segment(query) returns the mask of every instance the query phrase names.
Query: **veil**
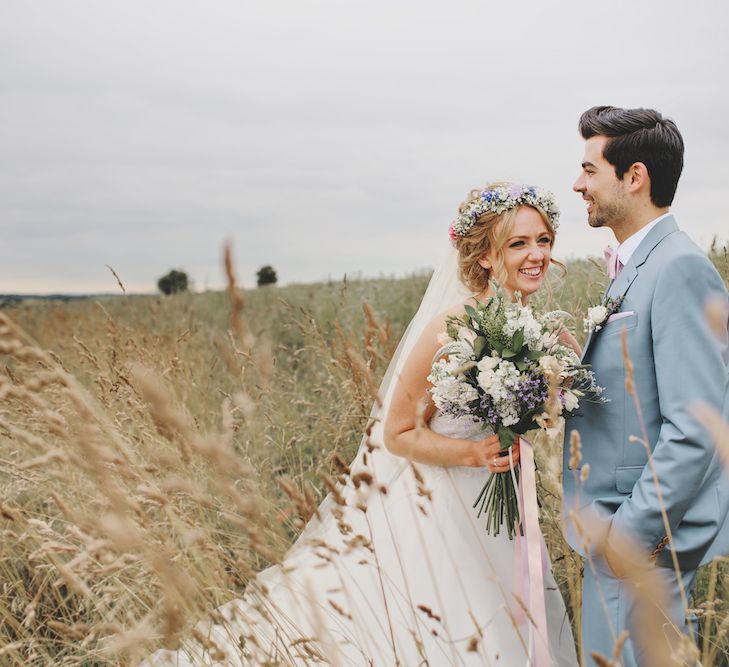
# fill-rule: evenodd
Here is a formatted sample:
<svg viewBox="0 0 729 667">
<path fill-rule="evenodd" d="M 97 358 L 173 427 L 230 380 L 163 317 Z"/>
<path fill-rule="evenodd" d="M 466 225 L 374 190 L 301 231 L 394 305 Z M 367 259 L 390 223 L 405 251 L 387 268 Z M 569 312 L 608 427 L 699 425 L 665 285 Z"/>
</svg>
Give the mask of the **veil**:
<svg viewBox="0 0 729 667">
<path fill-rule="evenodd" d="M 213 638 L 229 657 L 240 652 L 239 637 L 252 635 L 256 647 L 277 646 L 290 635 L 299 643 L 301 637 L 317 637 L 335 657 L 342 647 L 331 639 L 338 632 L 342 632 L 341 619 L 328 610 L 331 627 L 325 627 L 322 621 L 324 612 L 330 605 L 329 594 L 341 587 L 345 577 L 351 593 L 359 595 L 358 618 L 365 618 L 364 625 L 370 626 L 371 640 L 379 639 L 378 630 L 381 625 L 375 612 L 382 602 L 387 613 L 387 604 L 399 602 L 408 586 L 399 556 L 402 546 L 390 521 L 409 518 L 403 511 L 413 507 L 391 508 L 388 502 L 407 492 L 409 487 L 409 460 L 389 453 L 384 444 L 384 426 L 403 367 L 426 327 L 436 316 L 471 295 L 458 278 L 457 250 L 451 247 L 433 274 L 416 313 L 403 334 L 382 380 L 370 418 L 347 478 L 326 496 L 282 561 L 259 572 L 250 582 L 244 597 L 232 600 L 217 609 L 217 622 L 198 623 L 198 636 Z M 352 551 L 354 562 L 341 560 L 336 567 L 322 569 L 319 553 L 323 544 L 336 543 L 335 553 L 348 542 L 345 533 L 354 530 L 359 535 L 369 534 L 376 545 L 377 569 L 350 570 L 361 565 L 359 551 Z M 177 651 L 159 650 L 139 667 L 208 664 L 207 648 L 196 639 Z M 372 484 L 355 484 L 357 474 L 365 474 Z M 342 531 L 339 522 L 345 515 L 350 531 Z M 381 575 L 387 574 L 387 591 L 383 585 Z M 405 608 L 412 614 L 412 604 Z M 375 499 L 373 504 L 361 501 Z M 348 638 L 347 644 L 356 648 Z"/>
<path fill-rule="evenodd" d="M 473 295 L 458 278 L 458 252 L 452 245 L 434 272 L 415 315 L 406 329 L 394 353 L 378 389 L 379 405 L 376 400 L 370 415 L 369 427 L 362 437 L 357 453 L 350 466 L 352 477 L 365 470 L 375 476 L 376 483 L 387 488 L 396 481 L 408 464 L 408 460 L 390 453 L 384 443 L 384 426 L 402 370 L 411 352 L 421 337 L 426 326 L 440 313 Z M 320 537 L 325 523 L 336 503 L 330 493 L 320 505 L 292 547 L 293 552 L 305 543 Z M 355 489 L 346 486 L 342 493 L 346 499 Z"/>
</svg>

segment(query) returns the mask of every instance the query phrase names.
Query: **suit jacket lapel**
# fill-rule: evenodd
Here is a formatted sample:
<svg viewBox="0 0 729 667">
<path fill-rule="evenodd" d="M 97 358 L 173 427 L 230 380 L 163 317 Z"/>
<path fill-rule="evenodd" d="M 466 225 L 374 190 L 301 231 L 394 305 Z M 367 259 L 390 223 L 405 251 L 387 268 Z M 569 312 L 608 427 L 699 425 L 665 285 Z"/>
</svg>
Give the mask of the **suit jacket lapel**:
<svg viewBox="0 0 729 667">
<path fill-rule="evenodd" d="M 658 222 L 641 242 L 632 255 L 628 262 L 623 268 L 617 278 L 610 283 L 603 297 L 602 303 L 605 304 L 608 298 L 617 298 L 625 296 L 633 282 L 637 278 L 640 268 L 646 261 L 651 253 L 664 238 L 679 230 L 675 218 L 671 215 Z M 588 337 L 582 355 L 583 361 L 589 348 L 599 333 L 593 330 Z"/>
<path fill-rule="evenodd" d="M 632 255 L 626 266 L 621 271 L 616 280 L 612 283 L 607 292 L 608 297 L 615 298 L 625 295 L 630 286 L 637 276 L 639 268 L 645 263 L 650 254 L 665 237 L 679 230 L 673 216 L 667 216 L 654 227 L 641 242 Z"/>
</svg>

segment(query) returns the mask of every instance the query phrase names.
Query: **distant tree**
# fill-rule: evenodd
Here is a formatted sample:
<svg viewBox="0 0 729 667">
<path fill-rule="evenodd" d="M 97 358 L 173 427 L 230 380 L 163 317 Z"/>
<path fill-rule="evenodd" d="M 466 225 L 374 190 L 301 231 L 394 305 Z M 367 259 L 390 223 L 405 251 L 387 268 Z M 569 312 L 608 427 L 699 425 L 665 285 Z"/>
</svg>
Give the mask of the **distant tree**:
<svg viewBox="0 0 729 667">
<path fill-rule="evenodd" d="M 264 285 L 271 284 L 275 284 L 277 281 L 277 275 L 274 269 L 269 265 L 265 265 L 258 270 L 257 274 L 257 284 L 259 287 Z"/>
<path fill-rule="evenodd" d="M 158 280 L 158 288 L 162 293 L 167 295 L 187 291 L 188 287 L 188 275 L 183 271 L 179 271 L 173 269 Z"/>
</svg>

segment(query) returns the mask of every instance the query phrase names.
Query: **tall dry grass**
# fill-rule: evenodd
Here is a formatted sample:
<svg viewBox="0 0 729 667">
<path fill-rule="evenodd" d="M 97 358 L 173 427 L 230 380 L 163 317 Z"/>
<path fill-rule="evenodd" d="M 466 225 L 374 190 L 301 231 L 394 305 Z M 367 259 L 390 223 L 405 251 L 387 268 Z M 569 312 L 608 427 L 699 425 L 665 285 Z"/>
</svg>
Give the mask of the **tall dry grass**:
<svg viewBox="0 0 729 667">
<path fill-rule="evenodd" d="M 354 456 L 369 415 L 373 390 L 428 281 L 426 275 L 399 280 L 350 281 L 222 293 L 184 294 L 166 298 L 130 296 L 65 304 L 25 303 L 0 310 L 0 525 L 3 531 L 0 555 L 0 665 L 83 665 L 131 664 L 158 645 L 172 645 L 213 608 L 240 594 L 257 571 L 279 560 L 342 469 L 340 464 Z M 581 561 L 563 543 L 559 526 L 559 443 L 539 443 L 543 523 L 557 578 L 569 607 L 578 610 Z M 704 664 L 725 664 L 729 655 L 728 565 L 722 560 L 701 573 L 693 605 L 700 618 Z M 541 298 L 542 306 L 572 311 L 578 323 L 587 306 L 597 301 L 605 283 L 595 263 L 570 261 L 567 278 L 553 277 Z M 726 281 L 729 273 L 726 248 L 716 247 L 712 256 Z"/>
</svg>

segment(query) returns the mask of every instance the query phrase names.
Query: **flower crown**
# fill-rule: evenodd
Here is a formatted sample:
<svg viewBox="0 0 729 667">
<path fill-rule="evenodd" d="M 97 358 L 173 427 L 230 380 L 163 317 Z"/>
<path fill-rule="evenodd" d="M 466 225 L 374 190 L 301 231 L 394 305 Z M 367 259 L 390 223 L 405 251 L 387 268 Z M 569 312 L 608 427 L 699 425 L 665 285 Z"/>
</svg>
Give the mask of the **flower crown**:
<svg viewBox="0 0 729 667">
<path fill-rule="evenodd" d="M 510 184 L 506 185 L 499 185 L 482 191 L 477 199 L 469 203 L 465 209 L 451 225 L 449 229 L 449 234 L 452 241 L 459 237 L 466 236 L 481 215 L 488 212 L 499 214 L 523 204 L 541 208 L 546 214 L 553 229 L 557 230 L 559 218 L 559 209 L 552 192 L 540 187 Z"/>
</svg>

